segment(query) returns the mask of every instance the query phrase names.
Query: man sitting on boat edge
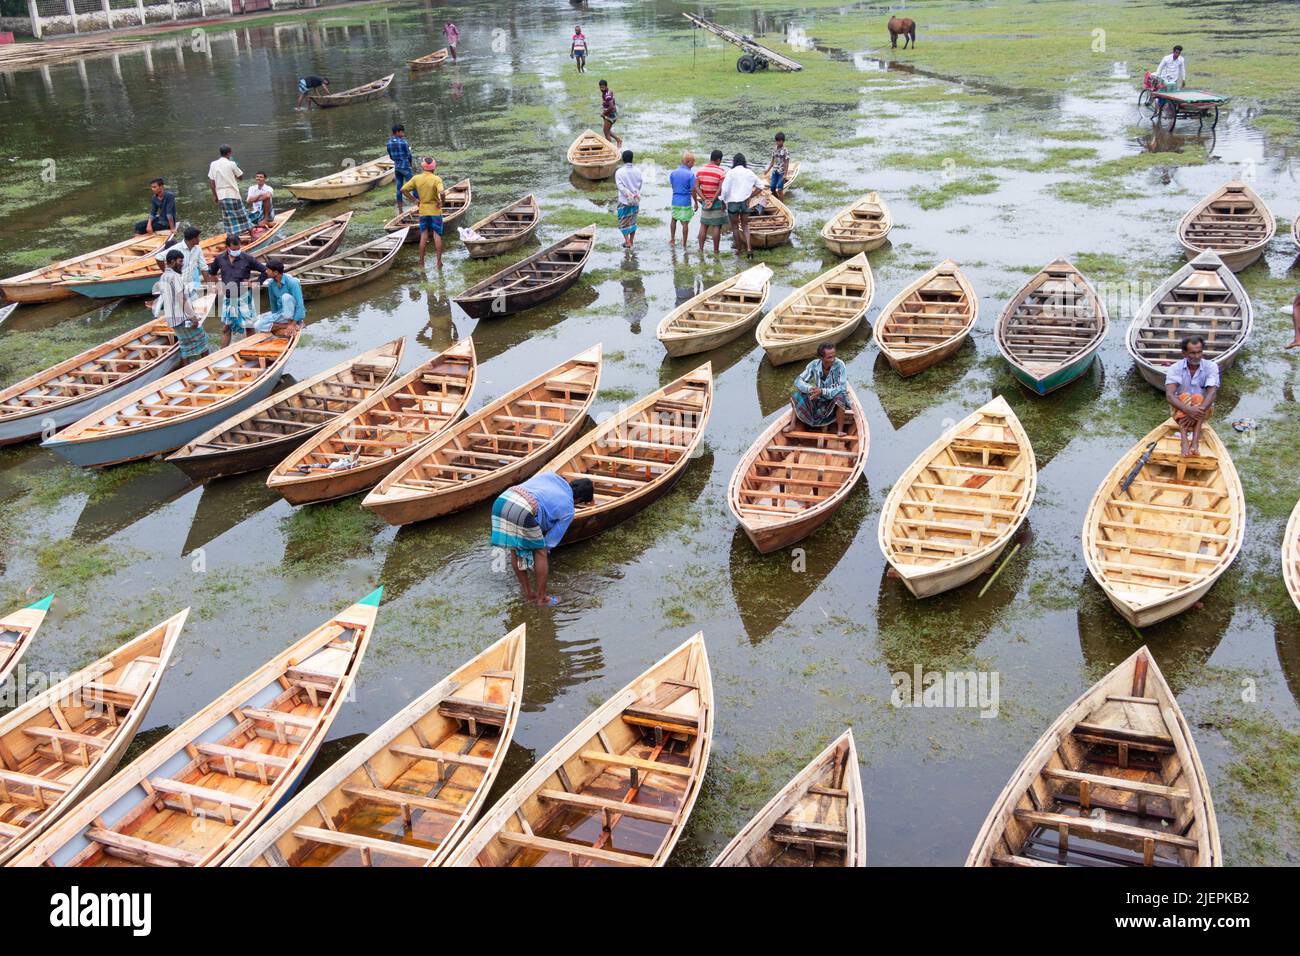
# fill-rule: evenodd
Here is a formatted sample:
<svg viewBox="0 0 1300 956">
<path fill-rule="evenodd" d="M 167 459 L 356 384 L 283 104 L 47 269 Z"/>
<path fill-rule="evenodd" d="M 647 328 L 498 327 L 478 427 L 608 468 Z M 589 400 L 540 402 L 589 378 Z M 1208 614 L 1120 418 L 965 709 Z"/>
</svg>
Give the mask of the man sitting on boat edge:
<svg viewBox="0 0 1300 956">
<path fill-rule="evenodd" d="M 818 357 L 813 359 L 795 381 L 790 401 L 795 418 L 782 430 L 784 434 L 794 431 L 800 423 L 812 428 L 822 428 L 835 421 L 837 437 L 845 434 L 844 417 L 848 406 L 846 365 L 838 359 L 835 345 L 829 342 L 818 345 Z"/>
<path fill-rule="evenodd" d="M 1220 372 L 1216 362 L 1203 358 L 1205 339 L 1198 334 L 1182 339 L 1181 348 L 1183 357 L 1166 371 L 1165 386 L 1166 398 L 1172 409 L 1172 418 L 1180 426 L 1181 454 L 1185 457 L 1198 455 L 1200 433 L 1203 425 L 1209 418 L 1220 384 Z"/>
<path fill-rule="evenodd" d="M 266 272 L 267 278 L 263 284 L 267 292 L 271 311 L 259 315 L 252 325 L 255 332 L 268 332 L 276 336 L 290 338 L 299 333 L 305 321 L 306 311 L 301 284 L 295 277 L 286 274 L 283 262 L 277 258 L 266 261 Z"/>
</svg>

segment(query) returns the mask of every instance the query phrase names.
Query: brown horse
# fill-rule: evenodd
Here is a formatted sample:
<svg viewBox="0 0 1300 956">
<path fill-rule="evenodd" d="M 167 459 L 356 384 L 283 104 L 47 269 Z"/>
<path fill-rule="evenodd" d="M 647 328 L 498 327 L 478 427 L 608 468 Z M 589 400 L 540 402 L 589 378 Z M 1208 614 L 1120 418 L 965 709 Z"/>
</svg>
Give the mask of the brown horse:
<svg viewBox="0 0 1300 956">
<path fill-rule="evenodd" d="M 897 38 L 900 34 L 905 36 L 904 50 L 908 48 L 909 40 L 913 47 L 916 42 L 915 22 L 909 18 L 900 18 L 892 16 L 888 22 L 888 28 L 891 38 L 891 48 L 897 48 Z"/>
</svg>

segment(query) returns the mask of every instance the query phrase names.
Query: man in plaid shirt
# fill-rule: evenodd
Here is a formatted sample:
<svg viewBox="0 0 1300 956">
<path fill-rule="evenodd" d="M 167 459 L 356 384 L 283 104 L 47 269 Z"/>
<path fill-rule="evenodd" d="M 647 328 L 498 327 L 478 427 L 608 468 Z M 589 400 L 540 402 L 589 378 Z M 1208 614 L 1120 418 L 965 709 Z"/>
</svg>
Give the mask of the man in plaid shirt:
<svg viewBox="0 0 1300 956">
<path fill-rule="evenodd" d="M 405 130 L 403 124 L 395 124 L 392 128 L 392 136 L 387 143 L 387 151 L 394 164 L 395 176 L 397 213 L 401 215 L 404 211 L 402 187 L 413 176 L 413 159 L 411 150 L 406 138 Z"/>
</svg>

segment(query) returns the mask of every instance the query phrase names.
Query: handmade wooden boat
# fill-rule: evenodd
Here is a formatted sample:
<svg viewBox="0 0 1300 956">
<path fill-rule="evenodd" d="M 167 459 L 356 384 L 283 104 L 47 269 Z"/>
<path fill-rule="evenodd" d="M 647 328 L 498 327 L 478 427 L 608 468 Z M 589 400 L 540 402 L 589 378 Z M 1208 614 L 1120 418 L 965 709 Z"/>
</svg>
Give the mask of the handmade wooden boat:
<svg viewBox="0 0 1300 956">
<path fill-rule="evenodd" d="M 278 260 L 283 263 L 286 271 L 296 274 L 298 270 L 310 264 L 333 255 L 341 244 L 346 230 L 354 213 L 350 211 L 257 250 L 260 261 Z"/>
<path fill-rule="evenodd" d="M 979 832 L 966 861 L 966 866 L 1221 866 L 1224 859 L 1207 777 L 1185 718 L 1148 648 L 1143 646 L 1081 696 L 1058 717 L 1024 759 L 998 797 Z"/>
<path fill-rule="evenodd" d="M 477 824 L 446 860 L 448 866 L 662 866 L 670 855 L 692 811 L 707 768 L 714 722 L 714 695 L 703 635 L 698 633 L 601 705 L 534 765 Z"/>
<path fill-rule="evenodd" d="M 530 256 L 503 269 L 459 294 L 452 300 L 473 318 L 497 317 L 518 312 L 554 298 L 564 292 L 578 280 L 594 246 L 595 226 L 591 225 Z"/>
<path fill-rule="evenodd" d="M 154 254 L 106 272 L 65 279 L 62 284 L 77 294 L 95 299 L 129 297 L 151 295 L 161 276 L 163 267 Z M 251 232 L 241 233 L 242 248 L 245 253 L 260 255 L 260 250 L 274 238 L 293 217 L 295 210 L 285 210 L 277 214 L 276 221 L 256 236 Z M 219 233 L 201 240 L 200 245 L 205 261 L 210 261 L 226 249 L 225 233 Z"/>
<path fill-rule="evenodd" d="M 900 375 L 906 377 L 916 374 L 949 357 L 962 346 L 978 318 L 978 299 L 969 281 L 951 259 L 944 261 L 904 289 L 882 309 L 875 323 L 874 334 L 878 347 L 889 363 Z"/>
<path fill-rule="evenodd" d="M 0 768 L 0 865 L 7 863 L 114 773 L 153 701 L 189 612 L 187 608 L 0 717 L 0 752 L 5 756 Z"/>
<path fill-rule="evenodd" d="M 1289 519 L 1284 535 L 1281 549 L 1284 581 L 1293 601 L 1300 611 L 1300 502 L 1299 500 Z"/>
<path fill-rule="evenodd" d="M 822 238 L 827 247 L 837 255 L 848 256 L 872 251 L 881 247 L 887 240 L 893 224 L 891 211 L 879 194 L 873 191 L 841 210 L 826 223 L 821 232 Z"/>
<path fill-rule="evenodd" d="M 643 398 L 601 423 L 546 467 L 567 479 L 586 478 L 594 482 L 594 501 L 576 506 L 574 518 L 560 544 L 570 544 L 590 537 L 622 521 L 662 497 L 683 474 L 702 439 L 711 410 L 713 394 L 712 363 L 707 363 Z"/>
<path fill-rule="evenodd" d="M 317 106 L 323 108 L 328 108 L 354 104 L 377 98 L 386 93 L 394 78 L 395 74 L 391 73 L 371 82 L 336 93 L 312 93 L 309 100 Z"/>
<path fill-rule="evenodd" d="M 298 199 L 309 201 L 326 201 L 357 196 L 378 186 L 393 182 L 395 176 L 394 161 L 386 155 L 315 179 L 288 185 L 284 187 Z"/>
<path fill-rule="evenodd" d="M 372 636 L 382 587 L 310 632 L 207 705 L 140 756 L 29 845 L 13 866 L 216 866 L 232 855 L 296 788 L 345 701 L 351 697 L 355 675 Z"/>
<path fill-rule="evenodd" d="M 286 389 L 276 392 L 237 416 L 227 418 L 168 457 L 169 461 L 197 482 L 274 466 L 304 441 L 390 383 L 397 373 L 405 346 L 404 336 L 345 361 Z"/>
<path fill-rule="evenodd" d="M 443 197 L 443 220 L 444 232 L 463 218 L 472 201 L 472 188 L 470 179 L 466 178 L 445 189 Z M 413 203 L 401 214 L 389 220 L 385 225 L 385 230 L 391 233 L 409 227 L 405 241 L 413 244 L 419 242 L 419 220 L 418 203 Z"/>
<path fill-rule="evenodd" d="M 87 415 L 41 444 L 74 464 L 96 467 L 151 457 L 176 450 L 216 424 L 264 399 L 277 384 L 298 337 L 285 339 L 258 333 L 202 358 Z"/>
<path fill-rule="evenodd" d="M 736 274 L 709 288 L 680 305 L 665 316 L 658 326 L 657 335 L 671 357 L 677 357 L 706 352 L 732 341 L 751 329 L 759 320 L 770 293 L 771 268 L 761 265 Z"/>
<path fill-rule="evenodd" d="M 756 866 L 761 867 L 864 867 L 866 863 L 865 806 L 855 744 L 850 728 L 796 775 L 736 836 L 712 863 L 716 867 Z"/>
<path fill-rule="evenodd" d="M 179 342 L 173 330 L 163 321 L 153 320 L 28 377 L 0 391 L 0 446 L 40 437 L 50 423 L 56 429 L 64 427 L 147 384 L 158 380 L 176 368 L 180 361 Z M 211 310 L 215 297 L 202 298 L 198 305 L 204 316 Z"/>
<path fill-rule="evenodd" d="M 535 233 L 540 222 L 539 206 L 534 196 L 530 194 L 511 203 L 472 225 L 468 230 L 479 235 L 479 239 L 469 239 L 462 233 L 461 240 L 471 258 L 485 258 L 495 256 L 514 249 L 526 243 Z"/>
<path fill-rule="evenodd" d="M 750 212 L 748 217 L 751 247 L 757 249 L 772 248 L 788 242 L 795 224 L 793 212 L 765 188 L 762 192 L 750 199 L 748 205 Z"/>
<path fill-rule="evenodd" d="M 476 357 L 472 339 L 464 339 L 384 387 L 323 428 L 273 468 L 266 485 L 294 505 L 326 501 L 366 491 L 458 419 L 471 400 L 476 380 Z"/>
<path fill-rule="evenodd" d="M 80 256 L 58 261 L 49 265 L 0 281 L 0 292 L 6 300 L 17 303 L 41 303 L 71 298 L 76 294 L 64 284 L 64 280 L 104 273 L 152 256 L 170 240 L 170 233 L 156 233 L 131 238 Z"/>
<path fill-rule="evenodd" d="M 819 345 L 825 342 L 838 344 L 858 329 L 874 295 L 874 276 L 865 254 L 858 254 L 812 280 L 793 292 L 767 313 L 756 330 L 756 339 L 774 366 L 815 357 Z"/>
<path fill-rule="evenodd" d="M 1231 271 L 1239 272 L 1258 260 L 1271 241 L 1276 227 L 1275 219 L 1262 198 L 1245 182 L 1231 180 L 1202 200 L 1184 215 L 1178 226 L 1178 239 L 1190 261 L 1204 251 L 1214 251 Z"/>
<path fill-rule="evenodd" d="M 1104 303 L 1079 270 L 1066 260 L 1058 258 L 1028 280 L 1012 298 L 1000 316 L 995 331 L 996 343 L 1018 381 L 1036 394 L 1045 395 L 1079 378 L 1093 361 L 1108 328 L 1108 314 Z"/>
<path fill-rule="evenodd" d="M 728 495 L 729 509 L 756 548 L 766 554 L 795 544 L 826 522 L 843 503 L 861 476 L 869 451 L 870 435 L 867 421 L 855 392 L 848 386 L 849 413 L 845 415 L 845 434 L 837 435 L 833 425 L 817 431 L 800 423 L 789 406 L 769 425 L 739 461 L 730 480 Z"/>
<path fill-rule="evenodd" d="M 580 433 L 598 391 L 602 360 L 600 344 L 524 383 L 443 432 L 388 475 L 362 503 L 395 526 L 447 515 L 492 498 L 538 471 Z"/>
<path fill-rule="evenodd" d="M 1036 492 L 1037 470 L 1033 449 L 1019 419 L 1000 395 L 946 431 L 917 458 L 893 485 L 882 509 L 877 540 L 884 555 L 912 594 L 922 599 L 965 584 L 989 569 L 1012 539 L 1026 517 Z"/>
<path fill-rule="evenodd" d="M 0 619 L 0 688 L 4 685 L 29 648 L 52 603 L 53 594 L 14 612 Z M 0 827 L 0 840 L 4 837 Z"/>
<path fill-rule="evenodd" d="M 591 129 L 587 129 L 577 137 L 568 149 L 567 158 L 575 173 L 582 178 L 590 180 L 601 180 L 613 177 L 621 163 L 620 153 L 613 143 Z"/>
<path fill-rule="evenodd" d="M 354 867 L 440 865 L 469 829 L 484 804 L 512 740 L 522 700 L 525 662 L 525 625 L 520 625 L 390 718 L 289 801 L 224 866 Z"/>
<path fill-rule="evenodd" d="M 1128 350 L 1144 379 L 1163 393 L 1167 368 L 1181 359 L 1181 341 L 1188 336 L 1199 335 L 1205 339 L 1203 357 L 1215 361 L 1221 371 L 1230 367 L 1247 341 L 1253 328 L 1253 307 L 1246 290 L 1215 252 L 1204 252 L 1170 276 L 1144 301 L 1131 322 L 1126 340 Z"/>
<path fill-rule="evenodd" d="M 441 49 L 417 58 L 406 60 L 409 68 L 416 71 L 433 68 L 441 65 L 445 61 L 449 54 L 446 48 Z"/>
<path fill-rule="evenodd" d="M 783 192 L 787 191 L 793 187 L 800 174 L 802 166 L 801 161 L 796 160 L 788 163 L 787 168 L 787 173 L 783 185 Z"/>
<path fill-rule="evenodd" d="M 409 230 L 403 229 L 395 233 L 387 233 L 380 237 L 300 269 L 296 274 L 301 285 L 303 298 L 310 301 L 345 292 L 382 276 L 391 269 L 397 254 L 402 248 Z"/>
<path fill-rule="evenodd" d="M 1243 489 L 1230 456 L 1211 426 L 1203 425 L 1198 456 L 1182 457 L 1178 428 L 1171 419 L 1154 429 L 1120 458 L 1096 491 L 1083 522 L 1083 550 L 1088 569 L 1115 607 L 1134 627 L 1145 627 L 1181 612 L 1200 600 L 1236 557 L 1242 543 L 1246 518 Z M 1136 467 L 1136 475 L 1125 491 L 1121 487 Z M 1150 450 L 1150 457 L 1138 467 Z"/>
</svg>

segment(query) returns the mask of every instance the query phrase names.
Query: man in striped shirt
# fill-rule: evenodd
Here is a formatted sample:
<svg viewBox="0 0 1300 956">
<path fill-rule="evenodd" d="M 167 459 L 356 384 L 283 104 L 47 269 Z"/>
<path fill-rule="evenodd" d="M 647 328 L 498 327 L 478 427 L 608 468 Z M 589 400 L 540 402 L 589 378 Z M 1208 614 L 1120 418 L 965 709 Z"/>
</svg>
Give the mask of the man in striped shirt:
<svg viewBox="0 0 1300 956">
<path fill-rule="evenodd" d="M 727 223 L 728 219 L 725 207 L 720 197 L 721 189 L 726 172 L 721 165 L 723 154 L 720 149 L 714 149 L 710 155 L 710 162 L 695 172 L 695 181 L 694 192 L 701 214 L 699 234 L 699 251 L 703 253 L 707 234 L 712 230 L 714 252 L 718 254 L 722 227 Z"/>
</svg>

